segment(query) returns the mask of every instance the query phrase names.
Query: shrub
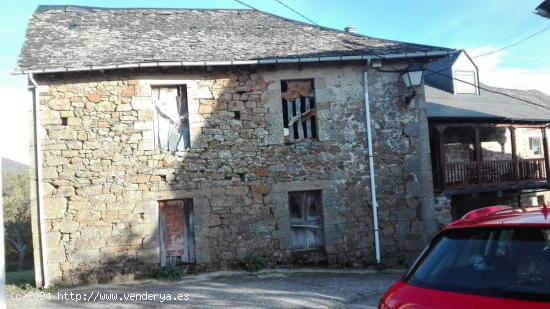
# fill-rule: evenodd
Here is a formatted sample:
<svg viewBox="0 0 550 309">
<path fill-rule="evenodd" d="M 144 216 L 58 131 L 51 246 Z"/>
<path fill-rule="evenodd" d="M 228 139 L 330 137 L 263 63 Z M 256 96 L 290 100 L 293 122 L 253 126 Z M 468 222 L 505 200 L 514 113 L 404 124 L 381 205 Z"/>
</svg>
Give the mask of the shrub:
<svg viewBox="0 0 550 309">
<path fill-rule="evenodd" d="M 185 271 L 181 268 L 182 267 L 169 265 L 161 268 L 157 275 L 157 278 L 163 280 L 176 280 L 180 279 L 183 275 Z"/>
<path fill-rule="evenodd" d="M 266 260 L 262 257 L 255 254 L 248 254 L 245 258 L 245 269 L 250 272 L 255 272 L 260 270 L 266 268 L 267 264 Z"/>
</svg>

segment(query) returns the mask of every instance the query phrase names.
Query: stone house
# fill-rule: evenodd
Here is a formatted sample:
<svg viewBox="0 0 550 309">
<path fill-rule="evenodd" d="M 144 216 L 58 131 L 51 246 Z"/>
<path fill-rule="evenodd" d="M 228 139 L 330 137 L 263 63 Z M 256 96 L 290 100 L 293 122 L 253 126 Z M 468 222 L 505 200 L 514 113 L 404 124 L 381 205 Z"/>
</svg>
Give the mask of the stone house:
<svg viewBox="0 0 550 309">
<path fill-rule="evenodd" d="M 425 94 L 430 131 L 431 153 L 435 195 L 444 196 L 441 200 L 449 202 L 454 216 L 459 217 L 473 208 L 499 204 L 530 206 L 549 202 L 550 195 L 547 127 L 550 123 L 550 97 L 542 92 L 495 88 L 480 83 L 478 68 L 466 52 L 462 51 L 428 65 L 425 74 Z"/>
<path fill-rule="evenodd" d="M 117 280 L 150 274 L 161 265 L 190 264 L 199 269 L 222 269 L 240 264 L 249 253 L 263 256 L 272 264 L 309 263 L 345 266 L 406 264 L 412 260 L 435 230 L 428 127 L 422 90 L 410 103 L 410 91 L 400 77 L 410 63 L 423 65 L 455 51 L 448 49 L 372 38 L 351 32 L 310 25 L 252 10 L 142 9 L 111 9 L 65 6 L 39 6 L 30 20 L 17 71 L 28 75 L 33 96 L 34 136 L 31 149 L 35 162 L 33 169 L 33 234 L 37 285 Z M 374 170 L 369 170 L 367 119 L 371 121 Z M 376 192 L 370 187 L 371 173 L 375 176 Z M 379 229 L 375 228 L 373 210 L 377 210 Z"/>
</svg>

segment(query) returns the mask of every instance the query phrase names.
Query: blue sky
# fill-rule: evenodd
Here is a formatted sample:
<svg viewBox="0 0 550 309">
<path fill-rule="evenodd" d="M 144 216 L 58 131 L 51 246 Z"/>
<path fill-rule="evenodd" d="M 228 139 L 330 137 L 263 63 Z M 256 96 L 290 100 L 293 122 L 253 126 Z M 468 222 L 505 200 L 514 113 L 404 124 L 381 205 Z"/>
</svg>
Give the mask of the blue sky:
<svg viewBox="0 0 550 309">
<path fill-rule="evenodd" d="M 543 0 L 455 0 L 451 1 L 433 0 L 397 0 L 393 1 L 375 0 L 350 1 L 308 0 L 280 0 L 321 25 L 341 29 L 349 25 L 355 25 L 359 33 L 375 37 L 440 46 L 466 49 L 473 56 L 513 43 L 549 25 L 550 21 L 531 12 Z M 26 80 L 25 76 L 11 76 L 10 72 L 16 67 L 17 57 L 21 48 L 28 19 L 38 4 L 67 4 L 108 7 L 176 7 L 199 8 L 244 8 L 241 4 L 231 0 L 130 1 L 77 1 L 5 1 L 0 12 L 0 35 L 3 39 L 0 49 L 0 90 L 11 95 L 0 105 L 1 141 L 1 155 L 27 161 L 26 150 L 8 150 L 7 143 L 16 143 L 18 149 L 26 145 L 26 135 L 6 134 L 18 119 L 20 124 L 26 121 L 25 108 L 13 106 L 13 101 L 20 101 L 19 92 L 25 90 Z M 477 59 L 482 81 L 491 85 L 524 89 L 535 88 L 550 93 L 550 29 L 526 42 L 497 54 Z M 258 9 L 289 18 L 306 21 L 274 0 L 242 0 Z"/>
</svg>

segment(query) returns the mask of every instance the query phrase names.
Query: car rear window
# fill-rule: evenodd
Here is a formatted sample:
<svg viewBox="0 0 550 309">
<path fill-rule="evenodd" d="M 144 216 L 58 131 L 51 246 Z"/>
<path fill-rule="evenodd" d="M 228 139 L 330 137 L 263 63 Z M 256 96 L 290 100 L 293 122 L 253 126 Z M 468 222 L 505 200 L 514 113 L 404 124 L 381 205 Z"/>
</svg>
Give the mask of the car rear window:
<svg viewBox="0 0 550 309">
<path fill-rule="evenodd" d="M 550 302 L 550 229 L 530 228 L 513 228 L 511 229 L 471 229 L 451 230 L 440 235 L 405 276 L 402 280 L 413 286 L 431 289 L 475 295 L 546 302 Z"/>
</svg>

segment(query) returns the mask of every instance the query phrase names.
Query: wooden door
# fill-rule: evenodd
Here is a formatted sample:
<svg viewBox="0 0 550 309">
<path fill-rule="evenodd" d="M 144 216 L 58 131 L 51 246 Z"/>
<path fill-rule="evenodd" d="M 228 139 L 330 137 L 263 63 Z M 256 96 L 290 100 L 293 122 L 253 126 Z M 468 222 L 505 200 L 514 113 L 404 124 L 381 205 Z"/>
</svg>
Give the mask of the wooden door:
<svg viewBox="0 0 550 309">
<path fill-rule="evenodd" d="M 193 222 L 193 211 L 192 200 L 187 199 L 183 200 L 177 200 L 161 201 L 159 204 L 159 224 L 161 260 L 160 260 L 161 266 L 191 263 L 195 263 L 195 250 Z"/>
</svg>

